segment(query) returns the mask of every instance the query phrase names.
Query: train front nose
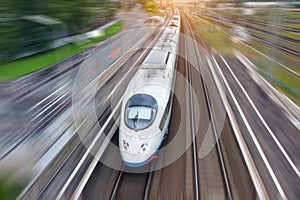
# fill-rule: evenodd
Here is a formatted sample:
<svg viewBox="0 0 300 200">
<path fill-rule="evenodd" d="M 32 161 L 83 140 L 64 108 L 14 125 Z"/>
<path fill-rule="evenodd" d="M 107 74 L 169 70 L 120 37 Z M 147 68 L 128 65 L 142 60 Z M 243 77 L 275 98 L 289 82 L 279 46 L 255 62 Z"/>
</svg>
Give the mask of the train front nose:
<svg viewBox="0 0 300 200">
<path fill-rule="evenodd" d="M 126 155 L 126 158 L 123 157 L 124 164 L 127 166 L 132 167 L 141 167 L 145 165 L 156 158 L 157 158 L 157 155 L 142 155 L 144 156 L 131 154 L 130 155 Z"/>
<path fill-rule="evenodd" d="M 128 148 L 128 150 L 126 146 L 120 149 L 121 156 L 123 160 L 125 165 L 131 167 L 140 167 L 146 164 L 150 161 L 152 157 L 152 153 L 150 152 L 143 152 L 142 154 L 143 144 L 145 143 L 139 144 L 134 144 L 130 143 Z M 127 143 L 126 144 L 127 146 Z"/>
<path fill-rule="evenodd" d="M 142 155 L 137 154 L 133 154 L 124 152 L 121 152 L 122 158 L 125 165 L 131 167 L 140 167 L 146 164 L 145 159 Z"/>
</svg>

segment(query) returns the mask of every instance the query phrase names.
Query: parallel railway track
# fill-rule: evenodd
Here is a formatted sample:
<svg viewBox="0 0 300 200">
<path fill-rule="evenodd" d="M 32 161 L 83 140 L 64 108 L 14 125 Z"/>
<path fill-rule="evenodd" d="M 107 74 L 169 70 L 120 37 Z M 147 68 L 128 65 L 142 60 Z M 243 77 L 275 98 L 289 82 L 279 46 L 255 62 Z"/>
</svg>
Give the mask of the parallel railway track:
<svg viewBox="0 0 300 200">
<path fill-rule="evenodd" d="M 203 91 L 202 95 L 206 102 L 200 102 L 207 106 L 207 111 L 212 124 L 213 133 L 216 144 L 215 148 L 216 154 L 215 158 L 218 160 L 220 173 L 222 177 L 224 194 L 222 198 L 230 200 L 233 199 L 233 196 L 230 182 L 228 176 L 228 171 L 226 168 L 226 164 L 216 129 L 214 116 L 212 107 L 210 100 L 208 89 L 203 79 L 203 75 L 200 58 L 196 56 L 197 61 L 201 77 L 195 78 L 198 74 L 193 74 L 193 66 L 186 60 L 181 62 L 180 70 L 185 72 L 183 74 L 189 83 L 190 84 L 186 87 L 188 96 L 187 94 L 184 101 L 188 104 L 187 116 L 191 120 L 186 122 L 186 134 L 190 134 L 189 137 L 193 139 L 189 152 L 187 152 L 183 155 L 183 159 L 178 162 L 184 162 L 183 173 L 192 173 L 192 181 L 185 177 L 185 181 L 179 184 L 184 187 L 192 182 L 190 190 L 188 191 L 194 191 L 192 195 L 187 192 L 187 188 L 183 189 L 183 191 L 165 191 L 166 195 L 171 192 L 178 193 L 175 197 L 183 197 L 197 199 L 205 199 L 201 193 L 204 189 L 201 190 L 201 167 L 199 164 L 200 160 L 198 155 L 199 149 L 200 139 L 197 134 L 197 132 L 194 106 L 196 99 L 194 99 L 193 90 L 195 87 L 199 87 L 199 83 Z M 157 183 L 157 179 L 164 175 L 163 172 L 172 168 L 168 166 L 161 170 L 153 171 L 153 167 L 156 161 L 152 161 L 149 165 L 149 172 L 136 174 L 126 172 L 125 168 L 123 167 L 118 174 L 115 182 L 111 189 L 110 200 L 119 199 L 153 199 L 153 193 L 157 193 L 157 191 L 153 191 L 153 182 Z M 86 191 L 87 185 L 92 185 L 95 183 L 89 183 L 89 179 L 93 176 L 93 171 L 96 167 L 97 162 L 90 156 L 86 156 L 82 162 L 78 160 L 78 166 L 76 165 L 73 171 L 62 186 L 58 194 L 55 194 L 56 199 L 70 198 L 75 199 L 80 199 L 80 197 L 88 197 L 89 191 Z M 193 51 L 193 54 L 198 55 L 200 54 L 196 43 L 196 39 L 194 35 L 190 24 L 186 17 L 182 17 L 184 24 L 184 33 L 193 39 L 195 42 L 193 47 L 189 46 L 186 41 L 182 41 L 184 52 L 188 55 L 188 51 Z M 50 196 L 45 195 L 51 182 L 59 173 L 55 171 L 54 175 L 40 192 L 38 195 L 45 198 Z M 173 176 L 177 176 L 177 170 L 172 172 Z M 78 144 L 74 146 L 74 150 L 78 148 Z M 65 166 L 64 162 L 58 170 Z M 201 81 L 199 82 L 195 82 L 194 78 Z M 191 172 L 185 172 L 184 170 L 191 170 Z M 65 160 L 65 164 L 68 161 L 69 157 Z M 104 181 L 98 176 L 99 181 Z M 28 187 L 28 191 L 34 189 Z M 81 175 L 76 176 L 80 171 Z M 157 187 L 164 187 L 164 184 Z M 27 196 L 24 192 L 24 194 L 23 198 Z M 98 165 L 103 165 L 102 163 L 98 163 Z"/>
<path fill-rule="evenodd" d="M 290 42 L 296 43 L 300 41 L 298 40 L 280 35 L 275 35 L 274 33 L 267 30 L 263 29 L 266 25 L 265 25 L 261 28 L 257 26 L 254 26 L 252 22 L 251 23 L 246 20 L 237 20 L 233 18 L 230 18 L 225 16 L 220 16 L 216 14 L 205 14 L 203 15 L 199 16 L 207 19 L 208 20 L 221 25 L 228 28 L 232 28 L 233 26 L 237 24 L 248 29 L 248 33 L 253 39 L 270 46 L 272 46 L 282 50 L 296 56 L 300 56 L 299 50 L 296 46 L 291 44 L 287 45 L 287 44 L 282 41 L 284 40 Z M 262 36 L 258 33 L 268 34 L 275 38 L 274 39 L 267 37 Z M 223 17 L 227 20 L 227 24 L 225 20 L 221 18 Z"/>
<path fill-rule="evenodd" d="M 209 112 L 209 116 L 211 121 L 214 135 L 216 144 L 216 147 L 220 164 L 223 177 L 224 185 L 226 193 L 227 199 L 230 200 L 232 199 L 232 196 L 228 177 L 222 152 L 216 128 L 214 116 L 209 97 L 207 86 L 203 79 L 203 75 L 204 75 L 199 58 L 200 53 L 196 42 L 197 41 L 195 37 L 190 24 L 186 17 L 184 16 L 183 18 L 186 26 L 185 31 L 186 34 L 190 37 L 191 37 L 194 42 L 194 47 L 192 48 L 195 52 L 196 57 L 199 69 L 201 81 L 202 83 L 204 94 L 206 100 L 206 104 Z M 186 61 L 186 66 L 188 66 L 188 79 L 191 85 L 190 90 L 190 97 L 191 105 L 193 105 L 193 97 L 191 89 L 192 85 L 191 71 L 192 65 Z M 196 145 L 195 147 L 195 142 L 193 142 L 194 155 L 194 159 L 199 159 L 195 156 L 197 155 Z M 195 179 L 196 187 L 198 186 L 197 181 L 198 176 L 199 175 L 195 174 Z M 195 128 L 193 124 L 194 119 L 192 117 L 192 125 L 193 129 Z M 199 195 L 196 191 L 196 197 L 198 196 L 196 199 L 199 199 Z M 193 108 L 191 106 L 191 111 L 193 111 Z M 194 85 L 193 87 L 198 87 Z M 188 47 L 185 48 L 188 49 Z"/>
<path fill-rule="evenodd" d="M 112 200 L 123 199 L 132 199 L 130 198 L 138 199 L 142 199 L 147 200 L 148 198 L 149 190 L 151 183 L 152 177 L 154 172 L 152 170 L 150 166 L 149 171 L 150 172 L 141 173 L 137 173 L 135 174 L 124 172 L 124 166 L 123 166 L 119 173 L 118 177 L 116 182 L 110 199 Z"/>
<path fill-rule="evenodd" d="M 153 198 L 155 187 L 150 184 L 158 181 L 154 181 L 167 170 L 173 170 L 168 166 L 163 169 L 164 170 L 151 171 L 147 173 L 136 174 L 120 171 L 116 180 L 110 200 L 119 199 L 128 199 L 132 198 L 139 199 L 149 199 Z M 188 156 L 188 151 L 183 155 L 184 159 L 179 162 L 183 162 L 190 163 L 193 178 L 192 183 L 193 199 L 201 199 L 201 193 L 199 181 L 200 177 L 199 176 L 199 165 L 198 150 L 199 152 L 198 144 L 198 140 L 196 131 L 194 107 L 193 88 L 196 85 L 193 85 L 191 64 L 186 61 L 180 64 L 181 72 L 183 69 L 183 74 L 190 84 L 186 87 L 188 88 L 186 100 L 187 103 L 191 120 L 186 124 L 188 132 L 185 134 L 192 134 L 188 137 L 193 139 L 191 146 L 191 156 Z M 233 199 L 225 165 L 221 148 L 216 132 L 215 128 L 213 125 L 216 143 L 217 154 L 224 183 L 223 182 L 225 194 L 224 198 L 229 200 Z M 207 106 L 212 122 L 214 125 L 214 116 L 213 116 L 206 86 L 201 78 Z M 194 38 L 191 27 L 190 26 L 188 20 L 184 19 L 185 26 L 184 33 Z M 173 195 L 164 194 L 170 196 L 185 197 L 187 191 L 163 191 L 166 193 L 171 192 L 176 193 Z M 185 188 L 186 181 L 182 183 Z M 197 51 L 197 47 L 193 47 L 195 51 Z M 187 50 L 188 46 L 182 47 Z M 197 56 L 199 52 L 195 52 Z M 187 45 L 184 41 L 183 44 Z M 157 187 L 163 187 L 162 185 Z"/>
</svg>

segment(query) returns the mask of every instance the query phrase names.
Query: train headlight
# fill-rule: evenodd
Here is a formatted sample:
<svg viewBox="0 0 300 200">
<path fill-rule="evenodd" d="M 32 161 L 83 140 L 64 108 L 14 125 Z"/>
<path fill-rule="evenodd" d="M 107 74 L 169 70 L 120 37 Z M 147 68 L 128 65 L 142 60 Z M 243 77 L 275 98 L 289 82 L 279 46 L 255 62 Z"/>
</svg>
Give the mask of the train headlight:
<svg viewBox="0 0 300 200">
<path fill-rule="evenodd" d="M 129 143 L 127 142 L 123 139 L 123 150 L 127 152 L 129 152 Z"/>
<path fill-rule="evenodd" d="M 140 147 L 140 153 L 145 153 L 147 150 L 149 145 L 149 141 L 142 143 Z"/>
</svg>

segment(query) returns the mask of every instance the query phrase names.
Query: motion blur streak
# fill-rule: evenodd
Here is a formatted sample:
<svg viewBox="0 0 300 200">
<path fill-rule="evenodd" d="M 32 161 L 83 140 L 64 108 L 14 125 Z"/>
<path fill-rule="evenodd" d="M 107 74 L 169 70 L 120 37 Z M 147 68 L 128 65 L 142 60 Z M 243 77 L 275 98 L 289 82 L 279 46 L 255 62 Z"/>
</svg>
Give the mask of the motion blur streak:
<svg viewBox="0 0 300 200">
<path fill-rule="evenodd" d="M 300 59 L 300 3 L 296 1 L 200 0 L 169 0 L 163 1 L 141 0 L 132 1 L 86 0 L 46 0 L 40 1 L 0 0 L 0 199 L 161 199 L 300 199 L 299 177 L 300 159 Z M 165 125 L 163 141 L 155 153 L 148 156 L 143 166 L 134 168 L 125 165 L 119 150 L 128 142 L 119 144 L 120 120 L 125 117 L 120 105 L 127 87 L 159 40 L 164 41 L 156 47 L 169 49 L 176 42 L 177 51 L 171 57 L 177 74 L 174 78 L 174 92 L 171 105 L 170 122 Z M 187 148 L 168 165 L 162 165 L 177 153 L 183 142 Z M 145 152 L 150 142 L 144 142 L 137 147 L 139 152 Z M 180 35 L 179 40 L 166 32 L 167 28 Z M 182 23 L 174 30 L 176 20 Z M 163 96 L 162 91 L 155 91 L 159 95 Z M 161 39 L 164 32 L 168 36 Z M 160 58 L 154 58 L 154 63 Z M 149 128 L 156 128 L 149 124 Z"/>
</svg>

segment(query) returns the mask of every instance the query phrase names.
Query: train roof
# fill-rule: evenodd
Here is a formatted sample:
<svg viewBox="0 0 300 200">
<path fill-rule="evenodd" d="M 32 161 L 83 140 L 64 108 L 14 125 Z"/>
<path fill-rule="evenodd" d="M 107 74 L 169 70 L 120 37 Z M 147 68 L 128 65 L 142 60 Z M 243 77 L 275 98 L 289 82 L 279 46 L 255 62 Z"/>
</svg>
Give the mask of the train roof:
<svg viewBox="0 0 300 200">
<path fill-rule="evenodd" d="M 137 78 L 134 83 L 130 85 L 130 89 L 131 91 L 125 99 L 127 99 L 127 100 L 132 96 L 138 94 L 147 94 L 152 96 L 156 100 L 158 105 L 161 106 L 166 105 L 168 99 L 170 94 L 170 92 L 172 89 L 167 80 L 161 77 L 157 78 L 159 79 L 150 80 L 143 78 Z M 139 74 L 140 76 L 144 76 L 145 77 L 143 74 Z"/>
<path fill-rule="evenodd" d="M 169 51 L 167 51 L 163 49 L 153 49 L 146 58 L 143 63 L 141 68 L 144 69 L 164 69 L 167 63 L 167 62 L 169 55 Z"/>
</svg>

